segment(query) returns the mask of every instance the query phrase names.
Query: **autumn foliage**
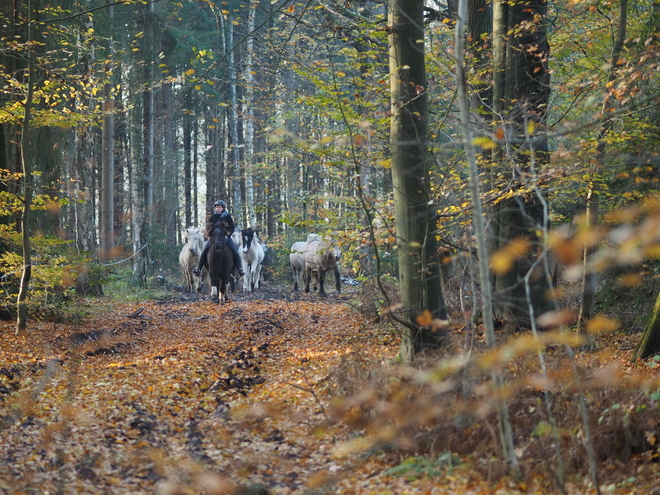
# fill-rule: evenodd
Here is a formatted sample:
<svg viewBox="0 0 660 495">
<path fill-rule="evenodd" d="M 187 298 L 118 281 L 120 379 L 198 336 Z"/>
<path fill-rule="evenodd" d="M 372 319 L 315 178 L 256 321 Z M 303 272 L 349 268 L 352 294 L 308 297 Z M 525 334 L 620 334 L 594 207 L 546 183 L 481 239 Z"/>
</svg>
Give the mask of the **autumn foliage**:
<svg viewBox="0 0 660 495">
<path fill-rule="evenodd" d="M 28 340 L 14 338 L 12 323 L 2 323 L 3 340 L 0 365 L 0 455 L 5 469 L 0 475 L 2 493 L 488 493 L 558 493 L 557 476 L 563 476 L 568 493 L 592 493 L 575 391 L 585 391 L 602 486 L 612 493 L 649 493 L 658 483 L 655 473 L 659 427 L 657 411 L 659 380 L 656 361 L 632 365 L 628 357 L 638 335 L 604 332 L 594 335 L 591 348 L 579 350 L 573 362 L 565 351 L 573 337 L 550 333 L 537 340 L 529 334 L 500 334 L 502 346 L 487 353 L 478 327 L 471 356 L 462 351 L 469 332 L 465 326 L 454 322 L 449 331 L 451 344 L 442 355 L 421 356 L 411 367 L 396 363 L 399 338 L 384 321 L 379 324 L 355 310 L 362 297 L 358 289 L 320 299 L 316 295 L 292 294 L 289 287 L 269 285 L 261 293 L 235 294 L 234 302 L 218 306 L 204 298 L 173 292 L 165 298 L 126 305 L 107 300 L 78 301 L 90 315 L 68 323 L 38 322 Z M 521 470 L 519 479 L 509 473 L 500 456 L 488 370 L 499 366 L 508 378 L 506 391 Z M 538 352 L 546 356 L 547 376 L 539 371 Z"/>
</svg>

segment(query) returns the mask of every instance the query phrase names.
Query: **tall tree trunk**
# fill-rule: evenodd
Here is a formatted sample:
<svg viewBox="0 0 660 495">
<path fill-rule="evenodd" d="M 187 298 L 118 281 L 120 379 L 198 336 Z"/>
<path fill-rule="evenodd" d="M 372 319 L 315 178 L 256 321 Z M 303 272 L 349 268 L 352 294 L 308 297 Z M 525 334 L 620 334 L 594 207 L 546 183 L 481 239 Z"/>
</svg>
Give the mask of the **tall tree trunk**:
<svg viewBox="0 0 660 495">
<path fill-rule="evenodd" d="M 142 11 L 144 32 L 142 53 L 145 55 L 144 66 L 142 73 L 142 119 L 141 123 L 142 135 L 142 145 L 141 150 L 142 166 L 141 170 L 134 170 L 132 180 L 132 224 L 134 253 L 133 264 L 133 283 L 139 286 L 146 286 L 149 262 L 148 242 L 150 237 L 149 232 L 153 203 L 154 127 L 153 117 L 154 113 L 153 76 L 153 53 L 152 49 L 154 44 L 153 13 L 153 3 L 149 3 Z"/>
<path fill-rule="evenodd" d="M 512 269 L 495 275 L 494 285 L 498 296 L 494 305 L 495 315 L 501 319 L 511 319 L 519 325 L 530 327 L 531 319 L 555 308 L 548 296 L 550 288 L 539 264 L 534 265 L 537 240 L 536 233 L 545 222 L 541 200 L 525 181 L 529 167 L 529 145 L 525 132 L 533 127 L 531 139 L 534 147 L 537 167 L 547 163 L 547 136 L 545 127 L 549 97 L 549 80 L 548 63 L 549 47 L 546 35 L 547 0 L 513 3 L 496 0 L 493 7 L 493 69 L 494 73 L 493 108 L 495 135 L 505 134 L 506 148 L 500 147 L 492 154 L 497 170 L 507 175 L 507 182 L 513 185 L 513 194 L 500 200 L 493 209 L 492 245 L 494 249 L 501 249 L 515 239 L 524 238 L 531 247 L 526 254 L 517 258 Z M 534 266 L 538 266 L 530 278 L 532 301 L 528 302 L 525 284 L 527 272 Z M 516 32 L 516 36 L 510 36 L 510 32 Z"/>
<path fill-rule="evenodd" d="M 183 185 L 184 195 L 184 203 L 185 226 L 189 227 L 193 225 L 192 220 L 192 136 L 192 122 L 193 116 L 186 111 L 183 116 L 183 153 L 184 181 Z M 190 98 L 188 97 L 188 101 L 187 108 L 190 109 Z"/>
<path fill-rule="evenodd" d="M 35 68 L 33 48 L 29 48 L 27 53 L 28 61 L 28 74 L 26 84 L 27 91 L 24 106 L 24 116 L 21 125 L 20 147 L 19 151 L 23 177 L 23 206 L 21 216 L 21 237 L 23 261 L 23 267 L 17 300 L 17 319 L 16 336 L 27 336 L 27 295 L 32 272 L 31 257 L 30 228 L 30 217 L 33 189 L 31 158 L 26 155 L 29 148 L 32 105 L 33 105 Z M 27 11 L 27 20 L 28 26 L 27 41 L 31 47 L 34 40 L 34 27 L 32 2 L 28 0 Z"/>
<path fill-rule="evenodd" d="M 114 101 L 112 95 L 113 82 L 112 77 L 112 64 L 113 48 L 112 33 L 108 41 L 108 51 L 105 72 L 103 113 L 102 148 L 101 207 L 100 244 L 99 256 L 101 260 L 108 260 L 113 256 L 114 238 Z M 110 0 L 106 0 L 108 17 L 111 25 L 115 8 L 110 4 Z"/>
<path fill-rule="evenodd" d="M 407 362 L 425 348 L 437 348 L 441 343 L 440 335 L 431 329 L 429 319 L 424 317 L 424 311 L 428 311 L 433 318 L 446 319 L 446 312 L 441 291 L 433 209 L 430 203 L 431 194 L 428 189 L 430 163 L 428 145 L 427 118 L 427 96 L 424 47 L 423 0 L 388 0 L 388 17 L 391 102 L 391 117 L 390 138 L 400 285 L 404 316 L 402 321 L 404 325 L 400 355 Z"/>
<path fill-rule="evenodd" d="M 229 77 L 230 97 L 230 109 L 228 113 L 229 137 L 230 160 L 231 166 L 232 176 L 230 184 L 231 190 L 231 206 L 232 216 L 237 226 L 243 226 L 243 205 L 241 193 L 241 175 L 238 124 L 238 111 L 237 82 L 234 52 L 234 34 L 233 23 L 230 18 L 226 25 L 226 33 L 227 39 L 226 48 Z"/>
<path fill-rule="evenodd" d="M 163 115 L 163 136 L 162 145 L 164 150 L 163 157 L 163 178 L 164 182 L 163 187 L 162 210 L 166 237 L 165 242 L 167 246 L 172 247 L 177 245 L 177 212 L 179 208 L 177 189 L 177 179 L 179 170 L 177 166 L 178 160 L 176 160 L 177 152 L 177 145 L 175 129 L 175 123 L 172 99 L 173 88 L 171 83 L 164 83 L 161 88 L 161 103 Z"/>
<path fill-rule="evenodd" d="M 253 161 L 254 151 L 254 80 L 253 71 L 254 49 L 254 40 L 253 33 L 255 26 L 255 14 L 256 2 L 251 2 L 248 15 L 247 24 L 247 28 L 248 36 L 246 42 L 246 48 L 244 66 L 244 71 L 245 89 L 243 113 L 244 117 L 244 139 L 245 149 L 244 158 L 245 168 L 246 195 L 247 226 L 256 228 L 257 222 L 255 210 L 255 200 L 253 175 L 254 167 Z"/>
<path fill-rule="evenodd" d="M 605 166 L 606 154 L 606 138 L 612 126 L 612 121 L 610 115 L 615 111 L 613 107 L 616 103 L 616 99 L 611 99 L 611 93 L 608 93 L 603 102 L 601 113 L 601 118 L 596 155 L 596 165 L 586 200 L 586 210 L 585 227 L 590 230 L 596 229 L 598 223 L 599 209 L 599 196 L 601 188 L 601 173 Z M 597 246 L 591 245 L 584 246 L 582 298 L 578 320 L 578 331 L 587 336 L 586 323 L 592 316 L 596 290 L 597 276 L 592 265 L 592 258 Z M 618 26 L 614 40 L 612 49 L 607 81 L 611 82 L 615 80 L 618 68 L 620 56 L 624 46 L 627 28 L 627 12 L 628 0 L 620 0 Z M 610 88 L 608 83 L 605 91 L 614 91 L 615 88 Z"/>
<path fill-rule="evenodd" d="M 220 152 L 220 134 L 221 116 L 217 106 L 213 106 L 208 113 L 206 125 L 204 126 L 205 132 L 206 147 L 205 160 L 205 176 L 206 190 L 205 205 L 212 205 L 216 198 L 221 197 L 218 190 L 222 179 L 218 171 L 220 164 L 219 160 Z M 203 214 L 206 215 L 206 208 Z"/>
<path fill-rule="evenodd" d="M 114 215 L 113 238 L 116 246 L 124 246 L 126 242 L 127 231 L 124 212 L 124 207 L 130 203 L 125 190 L 125 185 L 128 180 L 128 168 L 126 164 L 128 153 L 128 139 L 129 133 L 127 132 L 128 112 L 126 112 L 122 103 L 123 84 L 117 88 L 117 97 L 115 101 L 116 109 L 116 114 L 120 116 L 118 120 L 121 124 L 115 126 L 114 139 L 115 145 L 114 172 L 114 204 L 113 202 Z M 117 69 L 117 73 L 122 74 L 121 68 L 118 64 Z"/>
<path fill-rule="evenodd" d="M 143 102 L 143 121 L 142 125 L 143 131 L 143 153 L 145 209 L 146 220 L 149 225 L 153 224 L 154 192 L 154 169 L 155 113 L 153 77 L 154 52 L 153 48 L 155 40 L 154 25 L 154 2 L 149 2 L 145 16 L 143 53 L 145 56 L 143 78 L 144 89 L 142 94 Z"/>
<path fill-rule="evenodd" d="M 194 221 L 192 221 L 192 225 L 199 225 L 198 196 L 198 168 L 199 160 L 198 145 L 199 129 L 198 120 L 196 117 L 193 121 L 193 165 L 192 176 L 193 196 L 192 200 L 193 216 Z"/>
<path fill-rule="evenodd" d="M 480 279 L 483 322 L 488 347 L 494 349 L 496 345 L 494 323 L 492 316 L 492 289 L 490 277 L 489 257 L 485 235 L 484 214 L 479 184 L 479 171 L 477 166 L 475 149 L 472 143 L 472 133 L 470 127 L 470 116 L 467 89 L 467 80 L 464 63 L 464 38 L 465 18 L 467 14 L 467 0 L 460 0 L 459 5 L 456 29 L 457 85 L 459 101 L 461 112 L 461 125 L 463 133 L 464 145 L 469 166 L 470 190 L 473 206 L 473 219 L 476 237 Z M 512 430 L 506 402 L 500 398 L 496 398 L 500 439 L 505 458 L 514 474 L 518 469 L 517 459 L 514 448 Z M 499 396 L 504 383 L 502 373 L 497 367 L 493 367 L 492 376 L 495 395 Z"/>
</svg>

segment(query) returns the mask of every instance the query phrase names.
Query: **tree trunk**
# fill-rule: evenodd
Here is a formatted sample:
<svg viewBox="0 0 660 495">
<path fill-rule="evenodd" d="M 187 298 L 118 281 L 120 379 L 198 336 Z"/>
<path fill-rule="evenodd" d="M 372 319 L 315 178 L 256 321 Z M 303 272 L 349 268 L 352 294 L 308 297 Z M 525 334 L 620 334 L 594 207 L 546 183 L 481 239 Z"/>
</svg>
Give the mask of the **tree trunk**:
<svg viewBox="0 0 660 495">
<path fill-rule="evenodd" d="M 193 121 L 193 164 L 192 177 L 193 195 L 192 202 L 193 200 L 192 225 L 199 225 L 198 196 L 198 170 L 199 158 L 198 147 L 199 127 L 197 117 Z"/>
<path fill-rule="evenodd" d="M 184 194 L 184 206 L 185 226 L 188 227 L 193 226 L 192 219 L 192 134 L 192 116 L 187 113 L 183 114 L 183 154 L 184 182 L 183 186 Z"/>
<path fill-rule="evenodd" d="M 433 318 L 446 319 L 446 312 L 441 291 L 433 210 L 429 203 L 432 196 L 427 188 L 430 164 L 427 129 L 427 96 L 424 45 L 419 41 L 424 39 L 423 0 L 388 0 L 388 11 L 391 105 L 390 139 L 400 283 L 405 327 L 403 331 L 400 355 L 406 361 L 412 360 L 415 355 L 426 348 L 438 348 L 441 343 L 439 332 L 434 332 L 422 314 L 427 310 Z"/>
<path fill-rule="evenodd" d="M 660 292 L 657 297 L 651 317 L 643 333 L 640 341 L 633 354 L 633 361 L 640 359 L 644 359 L 660 353 Z"/>
<path fill-rule="evenodd" d="M 464 35 L 465 19 L 467 12 L 467 0 L 460 0 L 456 30 L 457 83 L 458 95 L 461 112 L 461 123 L 464 145 L 469 166 L 470 188 L 473 206 L 473 219 L 475 230 L 481 287 L 481 294 L 483 321 L 488 347 L 492 349 L 496 347 L 494 323 L 492 316 L 492 289 L 490 277 L 489 257 L 486 240 L 483 209 L 479 184 L 479 171 L 477 166 L 475 149 L 472 143 L 472 133 L 470 127 L 470 116 L 467 89 L 467 80 L 464 63 Z M 518 465 L 514 447 L 511 423 L 506 402 L 502 399 L 496 399 L 500 439 L 505 458 L 513 473 L 518 472 Z M 504 384 L 504 380 L 501 372 L 497 367 L 493 367 L 492 374 L 494 395 L 500 395 Z"/>
<path fill-rule="evenodd" d="M 105 70 L 104 97 L 103 110 L 102 149 L 101 207 L 100 243 L 99 258 L 103 260 L 109 260 L 113 257 L 114 237 L 114 101 L 112 95 L 112 63 L 113 49 L 112 34 L 108 41 L 108 52 Z M 112 23 L 114 9 L 113 5 L 108 5 L 107 11 L 110 24 Z M 107 5 L 110 0 L 106 0 Z"/>
<path fill-rule="evenodd" d="M 524 238 L 531 247 L 526 254 L 517 258 L 512 269 L 495 275 L 494 286 L 498 295 L 494 307 L 496 318 L 511 319 L 518 325 L 529 327 L 533 318 L 554 309 L 553 301 L 546 297 L 550 288 L 539 264 L 529 278 L 531 301 L 527 301 L 526 276 L 534 263 L 538 242 L 536 232 L 549 220 L 544 218 L 541 200 L 526 181 L 527 172 L 530 168 L 529 153 L 530 141 L 534 147 L 537 168 L 547 163 L 546 111 L 549 99 L 548 44 L 546 34 L 547 0 L 535 0 L 529 3 L 509 3 L 496 0 L 493 7 L 493 68 L 494 74 L 493 101 L 495 136 L 503 132 L 506 145 L 495 150 L 493 157 L 497 170 L 506 176 L 506 181 L 513 186 L 513 194 L 499 201 L 493 208 L 493 223 L 491 235 L 493 249 L 501 249 L 515 239 Z M 531 136 L 525 136 L 530 127 L 534 129 Z M 508 36 L 512 32 L 517 32 L 516 36 Z"/>
<path fill-rule="evenodd" d="M 146 287 L 149 262 L 148 246 L 150 217 L 153 202 L 154 124 L 153 120 L 154 110 L 154 103 L 152 83 L 153 72 L 152 68 L 153 60 L 151 56 L 154 41 L 153 37 L 153 3 L 142 9 L 144 34 L 142 54 L 145 54 L 144 67 L 142 74 L 142 90 L 141 94 L 142 108 L 142 119 L 141 123 L 142 135 L 140 155 L 142 165 L 141 169 L 133 170 L 132 179 L 132 226 L 134 255 L 133 260 L 133 283 L 138 286 Z"/>
<path fill-rule="evenodd" d="M 163 117 L 163 136 L 162 145 L 164 150 L 163 157 L 163 187 L 162 208 L 165 237 L 165 244 L 170 247 L 177 246 L 177 213 L 179 209 L 177 186 L 179 169 L 177 165 L 177 145 L 173 102 L 173 88 L 171 83 L 164 83 L 161 88 L 162 97 L 161 102 Z M 184 112 L 184 119 L 187 117 Z"/>
<path fill-rule="evenodd" d="M 35 55 L 30 47 L 27 54 L 28 58 L 28 74 L 26 84 L 27 91 L 24 106 L 24 116 L 21 125 L 20 150 L 19 149 L 23 178 L 23 205 L 21 217 L 21 235 L 23 262 L 23 267 L 17 300 L 17 319 L 16 336 L 27 336 L 27 295 L 32 272 L 31 257 L 30 228 L 30 215 L 33 191 L 32 170 L 30 159 L 26 155 L 30 142 L 30 133 L 31 115 L 33 102 L 35 66 L 34 59 Z M 32 3 L 28 0 L 27 13 L 28 34 L 27 35 L 28 43 L 32 45 L 34 38 L 32 16 L 33 18 Z"/>
<path fill-rule="evenodd" d="M 610 131 L 612 122 L 608 116 L 614 111 L 613 105 L 616 105 L 616 98 L 610 100 L 611 93 L 604 98 L 601 114 L 602 114 L 596 153 L 596 165 L 586 201 L 586 210 L 585 227 L 590 230 L 597 228 L 599 212 L 599 194 L 602 187 L 601 182 L 601 171 L 605 168 L 606 152 L 606 137 Z M 578 332 L 587 336 L 586 323 L 593 315 L 593 309 L 596 290 L 597 276 L 592 265 L 592 258 L 597 246 L 591 245 L 584 246 L 582 298 L 578 320 Z M 620 0 L 619 7 L 619 15 L 617 35 L 613 43 L 608 74 L 608 82 L 615 81 L 619 59 L 624 46 L 627 28 L 627 10 L 628 0 Z M 605 91 L 615 91 L 608 84 Z"/>
<path fill-rule="evenodd" d="M 244 66 L 245 91 L 244 100 L 244 135 L 245 153 L 244 153 L 246 192 L 246 207 L 247 217 L 245 226 L 256 228 L 257 222 L 255 207 L 255 199 L 253 173 L 254 169 L 253 159 L 254 153 L 254 85 L 253 78 L 254 42 L 253 32 L 255 25 L 255 11 L 256 3 L 250 3 L 247 25 L 247 30 L 248 36 L 246 42 L 246 48 Z"/>
<path fill-rule="evenodd" d="M 234 221 L 237 226 L 243 226 L 243 205 L 241 195 L 241 175 L 239 145 L 238 139 L 239 135 L 238 128 L 238 110 L 237 83 L 234 52 L 234 32 L 232 19 L 226 23 L 226 33 L 227 39 L 226 48 L 229 77 L 230 97 L 230 109 L 228 113 L 229 139 L 230 161 L 231 165 L 232 177 L 230 182 L 231 194 L 231 210 Z"/>
<path fill-rule="evenodd" d="M 153 77 L 154 52 L 153 47 L 155 42 L 154 29 L 154 2 L 147 4 L 144 20 L 144 34 L 143 53 L 145 57 L 144 63 L 142 103 L 143 119 L 142 123 L 143 135 L 143 167 L 144 177 L 145 219 L 148 224 L 153 224 L 154 190 L 154 161 L 155 121 Z"/>
</svg>

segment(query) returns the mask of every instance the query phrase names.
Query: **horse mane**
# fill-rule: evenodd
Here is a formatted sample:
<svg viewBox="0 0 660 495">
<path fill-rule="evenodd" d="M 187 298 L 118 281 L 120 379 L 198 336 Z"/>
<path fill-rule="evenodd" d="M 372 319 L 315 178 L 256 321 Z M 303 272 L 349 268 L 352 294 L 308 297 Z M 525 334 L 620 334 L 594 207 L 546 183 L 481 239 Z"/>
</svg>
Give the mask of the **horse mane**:
<svg viewBox="0 0 660 495">
<path fill-rule="evenodd" d="M 216 228 L 220 228 L 224 230 L 225 236 L 227 235 L 227 231 L 229 226 L 227 221 L 223 220 L 221 220 L 216 222 L 210 223 L 207 224 L 206 237 L 210 239 L 213 235 L 213 233 Z"/>
</svg>

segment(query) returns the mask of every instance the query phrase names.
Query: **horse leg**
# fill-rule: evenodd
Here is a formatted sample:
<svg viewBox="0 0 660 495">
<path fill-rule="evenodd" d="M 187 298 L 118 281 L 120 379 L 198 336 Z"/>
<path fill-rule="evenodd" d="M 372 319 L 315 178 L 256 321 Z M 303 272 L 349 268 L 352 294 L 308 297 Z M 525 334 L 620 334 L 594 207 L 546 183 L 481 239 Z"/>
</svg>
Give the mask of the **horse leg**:
<svg viewBox="0 0 660 495">
<path fill-rule="evenodd" d="M 305 280 L 305 292 L 309 294 L 310 288 L 311 272 L 311 268 L 307 267 L 306 269 Z"/>
<path fill-rule="evenodd" d="M 341 292 L 340 275 L 338 267 L 335 267 L 335 272 L 336 289 L 338 294 L 342 293 Z"/>
<path fill-rule="evenodd" d="M 326 294 L 324 290 L 324 283 L 326 272 L 324 269 L 319 269 L 318 272 L 319 293 L 319 296 L 325 296 Z"/>
<path fill-rule="evenodd" d="M 250 267 L 250 277 L 251 285 L 250 283 L 251 288 L 251 292 L 254 292 L 256 287 L 256 274 L 257 276 L 256 267 L 256 260 L 253 260 Z"/>
<path fill-rule="evenodd" d="M 255 270 L 256 277 L 255 278 L 255 288 L 258 289 L 260 288 L 262 265 L 261 264 L 257 262 Z"/>
<path fill-rule="evenodd" d="M 223 298 L 223 303 L 231 302 L 228 296 L 228 285 L 224 279 L 223 278 L 221 285 L 221 290 Z"/>
<path fill-rule="evenodd" d="M 219 295 L 218 291 L 219 283 L 219 275 L 216 273 L 210 273 L 211 283 L 210 282 L 211 288 L 211 301 L 215 303 L 219 303 Z"/>
</svg>

